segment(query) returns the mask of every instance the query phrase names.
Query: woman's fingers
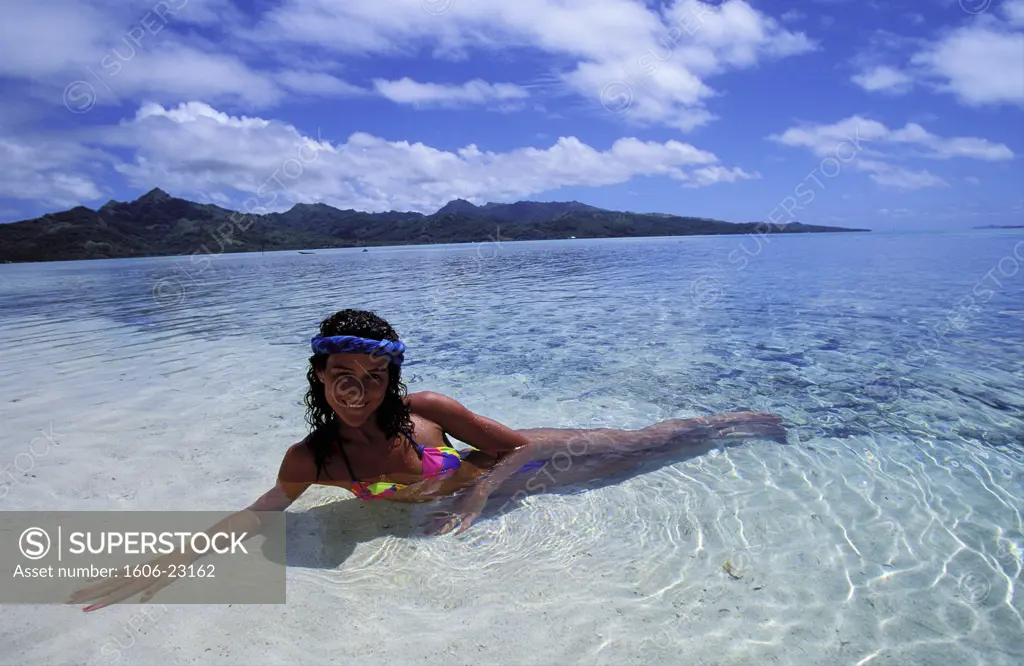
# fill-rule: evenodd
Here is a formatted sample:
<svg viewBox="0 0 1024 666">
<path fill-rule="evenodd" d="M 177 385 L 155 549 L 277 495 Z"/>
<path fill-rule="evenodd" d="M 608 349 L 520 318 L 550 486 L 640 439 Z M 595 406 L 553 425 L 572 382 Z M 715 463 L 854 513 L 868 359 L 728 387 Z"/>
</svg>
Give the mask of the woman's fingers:
<svg viewBox="0 0 1024 666">
<path fill-rule="evenodd" d="M 99 583 L 75 591 L 69 598 L 68 603 L 79 603 L 92 600 L 113 592 L 122 587 L 131 585 L 135 579 L 109 578 Z"/>
<path fill-rule="evenodd" d="M 445 519 L 438 519 L 434 524 L 432 531 L 434 534 L 441 535 L 446 534 L 451 528 L 452 520 L 454 520 L 450 517 Z"/>
<path fill-rule="evenodd" d="M 425 530 L 428 533 L 439 535 L 445 535 L 461 525 L 465 525 L 460 531 L 469 525 L 466 523 L 467 517 L 461 517 L 457 515 L 449 513 L 439 513 L 435 514 L 433 519 Z M 472 518 L 468 518 L 469 522 L 472 522 Z"/>
<path fill-rule="evenodd" d="M 172 579 L 168 578 L 158 580 L 146 590 L 140 598 L 140 603 L 146 603 L 158 592 L 169 585 Z"/>
<path fill-rule="evenodd" d="M 119 602 L 141 592 L 144 592 L 143 601 L 147 601 L 160 590 L 172 583 L 175 579 L 157 574 L 140 577 L 111 577 L 73 592 L 66 603 L 75 604 L 90 601 L 95 603 L 82 610 L 89 611 L 97 610 L 111 604 Z M 155 572 L 162 571 L 165 566 L 194 562 L 196 558 L 186 552 L 162 556 L 151 561 Z"/>
<path fill-rule="evenodd" d="M 84 612 L 91 612 L 128 598 L 144 590 L 155 581 L 148 579 L 140 579 L 134 584 L 126 586 L 105 596 L 95 603 L 83 609 Z"/>
<path fill-rule="evenodd" d="M 452 514 L 438 511 L 430 514 L 430 520 L 427 521 L 425 525 L 425 532 L 435 534 L 440 534 L 442 529 L 452 520 Z"/>
<path fill-rule="evenodd" d="M 461 525 L 464 519 L 459 516 L 453 516 L 451 520 L 446 524 L 442 534 L 447 534 L 452 532 Z"/>
<path fill-rule="evenodd" d="M 476 515 L 468 515 L 463 517 L 460 524 L 457 530 L 453 533 L 458 534 L 463 532 L 471 526 L 475 520 Z"/>
</svg>

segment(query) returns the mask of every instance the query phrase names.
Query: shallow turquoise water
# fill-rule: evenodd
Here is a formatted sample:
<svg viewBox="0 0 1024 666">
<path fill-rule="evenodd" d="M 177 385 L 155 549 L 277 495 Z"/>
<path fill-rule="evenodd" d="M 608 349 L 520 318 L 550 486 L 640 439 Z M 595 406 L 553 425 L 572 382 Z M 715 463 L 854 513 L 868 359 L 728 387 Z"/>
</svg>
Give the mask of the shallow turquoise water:
<svg viewBox="0 0 1024 666">
<path fill-rule="evenodd" d="M 44 479 L 62 460 L 54 453 L 8 484 L 6 508 L 241 508 L 270 486 L 284 447 L 303 436 L 301 399 L 309 339 L 319 319 L 343 307 L 370 308 L 390 321 L 408 345 L 404 377 L 410 391 L 438 390 L 511 427 L 641 427 L 659 420 L 747 408 L 776 412 L 791 426 L 789 444 L 755 441 L 647 466 L 611 483 L 534 495 L 490 513 L 460 537 L 422 540 L 390 525 L 411 519 L 407 509 L 322 504 L 331 495 L 312 493 L 295 507 L 297 524 L 312 528 L 295 537 L 288 589 L 338 609 L 364 609 L 366 597 L 386 598 L 357 626 L 319 636 L 325 655 L 385 627 L 399 627 L 409 642 L 372 648 L 377 655 L 507 664 L 506 647 L 479 647 L 464 638 L 515 618 L 512 635 L 533 645 L 516 663 L 677 663 L 681 651 L 707 663 L 1020 663 L 1024 658 L 1024 608 L 1020 586 L 1024 525 L 1024 234 L 1005 230 L 935 234 L 877 234 L 593 240 L 230 255 L 194 262 L 187 257 L 1 266 L 0 271 L 0 407 L 5 425 L 0 455 L 11 460 L 46 420 L 72 432 L 62 455 L 103 447 L 79 472 L 86 476 L 146 452 L 168 480 L 155 487 L 124 477 L 102 493 Z M 188 647 L 173 632 L 151 636 L 136 654 L 170 659 Z M 69 643 L 16 644 L 26 656 L 59 662 Z M 298 617 L 265 628 L 284 643 L 310 619 Z M 460 630 L 428 631 L 423 623 L 439 614 Z M 238 650 L 217 663 L 240 663 Z"/>
</svg>

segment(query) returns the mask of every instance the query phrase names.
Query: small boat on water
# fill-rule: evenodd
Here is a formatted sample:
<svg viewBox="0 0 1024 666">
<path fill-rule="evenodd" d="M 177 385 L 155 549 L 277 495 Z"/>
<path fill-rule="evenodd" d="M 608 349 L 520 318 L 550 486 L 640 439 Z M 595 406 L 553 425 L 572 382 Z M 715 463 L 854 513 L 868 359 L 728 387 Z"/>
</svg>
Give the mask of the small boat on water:
<svg viewBox="0 0 1024 666">
<path fill-rule="evenodd" d="M 311 251 L 298 251 L 299 254 L 315 254 L 315 252 Z"/>
</svg>

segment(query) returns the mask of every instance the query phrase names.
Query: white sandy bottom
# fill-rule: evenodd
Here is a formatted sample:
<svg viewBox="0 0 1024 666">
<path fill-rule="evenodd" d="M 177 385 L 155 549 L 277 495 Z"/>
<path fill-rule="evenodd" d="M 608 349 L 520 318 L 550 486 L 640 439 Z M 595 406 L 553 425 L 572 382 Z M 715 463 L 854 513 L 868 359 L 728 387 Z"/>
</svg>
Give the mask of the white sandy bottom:
<svg viewBox="0 0 1024 666">
<path fill-rule="evenodd" d="M 7 605 L 0 609 L 5 649 L 2 664 L 334 663 L 347 659 L 385 659 L 390 663 L 542 664 L 561 663 L 614 664 L 1015 664 L 1022 654 L 1021 534 L 999 530 L 1013 514 L 1012 496 L 988 475 L 967 472 L 937 449 L 925 456 L 917 447 L 862 438 L 797 445 L 750 442 L 580 494 L 530 496 L 514 511 L 486 517 L 464 535 L 421 538 L 414 533 L 427 508 L 344 500 L 330 489 L 313 489 L 289 510 L 288 601 L 287 606 L 116 606 L 86 615 L 72 607 Z M 65 468 L 88 468 L 87 445 Z M 215 475 L 231 476 L 232 466 L 226 463 Z"/>
</svg>

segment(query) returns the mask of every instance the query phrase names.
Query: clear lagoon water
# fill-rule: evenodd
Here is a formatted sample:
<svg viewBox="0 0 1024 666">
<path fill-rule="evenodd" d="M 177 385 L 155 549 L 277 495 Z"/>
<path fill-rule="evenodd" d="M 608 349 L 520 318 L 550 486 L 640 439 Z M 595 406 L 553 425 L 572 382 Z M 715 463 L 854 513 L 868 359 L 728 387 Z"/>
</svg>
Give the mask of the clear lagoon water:
<svg viewBox="0 0 1024 666">
<path fill-rule="evenodd" d="M 436 390 L 512 427 L 637 428 L 662 420 L 747 408 L 773 412 L 787 419 L 789 443 L 756 439 L 638 467 L 613 481 L 532 494 L 490 510 L 463 535 L 423 538 L 417 531 L 421 508 L 345 501 L 346 492 L 314 487 L 289 509 L 288 606 L 169 606 L 139 629 L 128 621 L 139 607 L 122 606 L 87 615 L 67 606 L 0 607 L 0 663 L 109 664 L 113 640 L 121 663 L 335 663 L 339 658 L 413 663 L 534 664 L 1024 664 L 1024 520 L 1024 232 L 968 231 L 928 234 L 860 234 L 583 240 L 222 255 L 199 261 L 177 257 L 0 266 L 0 463 L 7 465 L 0 510 L 239 510 L 272 486 L 284 448 L 305 436 L 301 405 L 309 340 L 321 318 L 346 307 L 372 309 L 392 323 L 408 346 L 404 376 L 409 391 Z M 48 428 L 56 434 L 43 454 L 28 443 Z M 261 640 L 238 639 L 241 626 Z"/>
</svg>

